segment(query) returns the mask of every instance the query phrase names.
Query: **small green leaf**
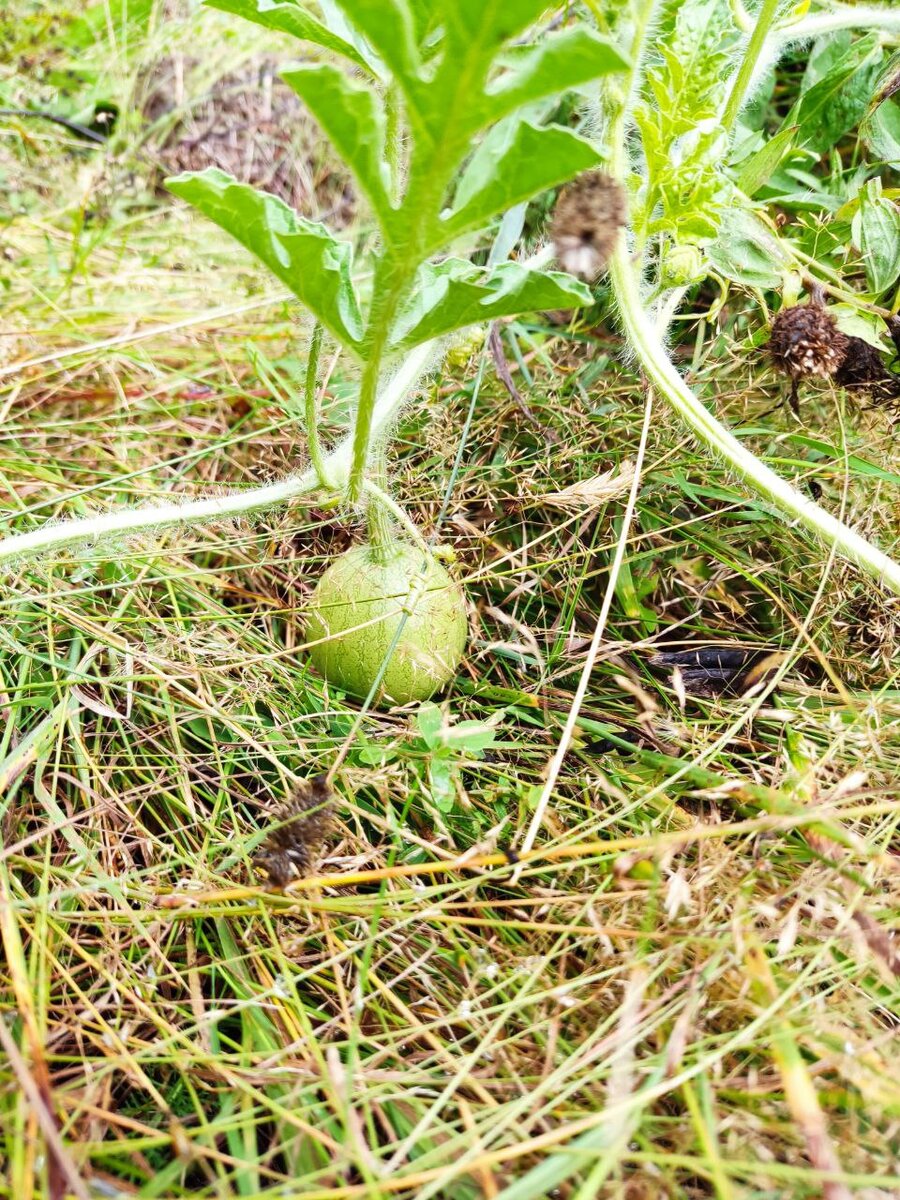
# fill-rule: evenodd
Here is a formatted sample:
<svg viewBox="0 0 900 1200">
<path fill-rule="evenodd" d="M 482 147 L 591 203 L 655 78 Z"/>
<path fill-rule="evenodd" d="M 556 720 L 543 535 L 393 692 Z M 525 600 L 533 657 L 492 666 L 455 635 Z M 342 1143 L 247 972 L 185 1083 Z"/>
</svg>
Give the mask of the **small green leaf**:
<svg viewBox="0 0 900 1200">
<path fill-rule="evenodd" d="M 456 191 L 453 210 L 439 221 L 435 236 L 435 245 L 443 245 L 466 231 L 482 228 L 493 215 L 597 165 L 601 156 L 589 141 L 559 126 L 538 127 L 527 121 L 513 118 L 494 127 L 479 146 L 465 170 Z"/>
<path fill-rule="evenodd" d="M 567 274 L 529 270 L 516 263 L 504 263 L 488 272 L 465 260 L 449 259 L 437 265 L 425 264 L 418 272 L 412 294 L 393 329 L 392 344 L 393 349 L 406 349 L 474 323 L 486 322 L 498 317 L 533 311 L 581 306 L 591 303 L 594 298 L 587 287 Z"/>
<path fill-rule="evenodd" d="M 300 67 L 282 72 L 282 77 L 306 104 L 338 152 L 351 169 L 385 231 L 391 227 L 394 214 L 389 202 L 385 144 L 385 121 L 383 108 L 370 89 L 352 81 L 339 69 L 327 64 L 306 64 Z"/>
<path fill-rule="evenodd" d="M 544 40 L 522 52 L 513 68 L 491 82 L 485 92 L 485 123 L 495 120 L 528 103 L 578 87 L 602 75 L 622 70 L 627 66 L 627 62 L 611 42 L 579 25 Z"/>
<path fill-rule="evenodd" d="M 778 168 L 792 148 L 797 131 L 797 126 L 789 126 L 781 130 L 771 138 L 757 151 L 742 163 L 736 180 L 737 186 L 748 198 L 752 198 L 768 181 L 771 176 Z"/>
<path fill-rule="evenodd" d="M 874 294 L 879 295 L 894 285 L 900 275 L 900 211 L 894 203 L 881 194 L 881 181 L 877 178 L 869 181 L 860 197 L 860 206 L 852 221 L 852 231 L 853 241 L 859 249 L 863 262 L 869 287 Z"/>
<path fill-rule="evenodd" d="M 790 266 L 790 256 L 779 240 L 763 222 L 752 211 L 744 209 L 726 209 L 723 213 L 718 236 L 705 247 L 706 253 L 714 269 L 725 277 L 744 286 L 769 288 L 781 286 L 783 272 Z"/>
<path fill-rule="evenodd" d="M 467 720 L 449 727 L 445 735 L 445 745 L 458 752 L 463 752 L 472 757 L 480 758 L 485 750 L 497 744 L 497 734 L 496 723 Z"/>
<path fill-rule="evenodd" d="M 363 330 L 359 306 L 351 279 L 352 248 L 349 244 L 338 240 L 322 225 L 302 219 L 280 199 L 238 182 L 216 167 L 198 173 L 186 173 L 166 181 L 168 189 L 197 208 L 253 253 L 308 307 L 340 342 L 358 352 Z"/>
<path fill-rule="evenodd" d="M 441 744 L 444 719 L 441 708 L 433 702 L 426 702 L 421 705 L 415 719 L 421 735 L 429 749 L 433 749 Z"/>
<path fill-rule="evenodd" d="M 345 57 L 363 69 L 369 70 L 367 63 L 352 44 L 335 34 L 319 21 L 312 17 L 297 0 L 205 0 L 206 6 L 225 12 L 240 16 L 259 25 L 308 41 Z"/>
<path fill-rule="evenodd" d="M 845 302 L 830 304 L 828 311 L 835 318 L 838 328 L 844 333 L 864 340 L 884 354 L 893 353 L 893 347 L 888 344 L 884 323 L 881 318 L 872 313 L 860 309 L 857 305 Z"/>
<path fill-rule="evenodd" d="M 450 760 L 436 755 L 432 757 L 429 766 L 429 779 L 433 801 L 441 812 L 450 812 L 454 806 L 456 798 L 456 791 L 454 783 L 456 768 Z"/>
</svg>

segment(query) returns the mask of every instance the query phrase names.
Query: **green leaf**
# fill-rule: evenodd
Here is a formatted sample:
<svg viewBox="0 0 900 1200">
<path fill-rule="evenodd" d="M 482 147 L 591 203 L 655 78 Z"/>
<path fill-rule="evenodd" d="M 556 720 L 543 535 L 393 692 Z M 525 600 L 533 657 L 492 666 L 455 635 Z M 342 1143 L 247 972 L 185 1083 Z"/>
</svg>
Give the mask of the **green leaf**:
<svg viewBox="0 0 900 1200">
<path fill-rule="evenodd" d="M 736 180 L 737 186 L 748 198 L 752 198 L 768 181 L 771 176 L 778 168 L 792 148 L 797 131 L 797 126 L 789 126 L 781 130 L 766 142 L 760 149 L 750 156 L 742 163 Z"/>
<path fill-rule="evenodd" d="M 359 351 L 363 328 L 358 302 L 351 279 L 352 250 L 350 244 L 337 240 L 323 225 L 302 219 L 278 198 L 238 182 L 216 167 L 198 173 L 186 173 L 166 181 L 168 189 L 201 211 L 253 253 L 306 305 L 340 342 L 352 350 Z"/>
<path fill-rule="evenodd" d="M 405 350 L 433 338 L 439 337 L 468 325 L 518 313 L 579 306 L 591 303 L 593 298 L 588 288 L 570 276 L 559 272 L 544 272 L 529 270 L 516 263 L 504 263 L 488 272 L 465 260 L 449 259 L 437 265 L 425 264 L 418 272 L 411 296 L 398 318 L 392 333 L 392 348 Z"/>
<path fill-rule="evenodd" d="M 894 169 L 900 169 L 900 104 L 895 100 L 889 100 L 869 112 L 860 127 L 860 132 L 872 155 L 886 165 Z"/>
<path fill-rule="evenodd" d="M 298 0 L 205 0 L 206 6 L 228 13 L 240 16 L 257 24 L 276 31 L 287 33 L 341 55 L 368 71 L 368 64 L 352 44 L 334 33 L 308 13 Z"/>
<path fill-rule="evenodd" d="M 528 48 L 519 57 L 514 67 L 491 82 L 485 90 L 485 122 L 496 120 L 524 104 L 576 88 L 602 75 L 623 70 L 628 63 L 610 41 L 580 26 L 576 26 Z"/>
<path fill-rule="evenodd" d="M 415 40 L 416 26 L 406 0 L 335 0 L 338 6 L 355 29 L 361 33 L 392 73 L 400 87 L 407 91 L 411 89 L 420 73 L 421 63 Z"/>
<path fill-rule="evenodd" d="M 415 719 L 421 735 L 429 749 L 433 749 L 441 744 L 444 719 L 441 708 L 433 702 L 426 702 L 421 705 Z"/>
<path fill-rule="evenodd" d="M 429 779 L 433 801 L 441 812 L 448 812 L 453 809 L 456 798 L 456 791 L 454 782 L 457 772 L 454 764 L 447 758 L 436 755 L 431 758 L 429 765 Z"/>
<path fill-rule="evenodd" d="M 879 69 L 881 51 L 879 35 L 873 32 L 853 43 L 831 68 L 801 96 L 785 120 L 785 126 L 799 126 L 798 141 L 818 153 L 824 153 L 861 120 L 868 104 L 875 76 Z"/>
<path fill-rule="evenodd" d="M 351 169 L 385 231 L 390 228 L 395 214 L 389 202 L 385 145 L 386 127 L 383 107 L 370 89 L 352 81 L 339 69 L 327 64 L 309 64 L 282 72 L 282 77 L 307 105 L 338 152 Z"/>
<path fill-rule="evenodd" d="M 452 210 L 438 222 L 435 243 L 441 246 L 466 231 L 482 228 L 493 215 L 554 186 L 597 164 L 601 156 L 589 141 L 559 126 L 538 127 L 525 120 L 511 119 L 494 127 L 481 143 L 466 168 L 458 185 Z"/>
<path fill-rule="evenodd" d="M 900 211 L 894 203 L 881 194 L 881 181 L 877 178 L 869 181 L 860 197 L 860 206 L 852 221 L 853 240 L 860 252 L 871 292 L 879 295 L 892 287 L 900 275 Z"/>
<path fill-rule="evenodd" d="M 872 313 L 861 310 L 854 304 L 843 302 L 830 304 L 828 311 L 835 318 L 838 328 L 847 335 L 856 337 L 868 342 L 884 354 L 893 353 L 893 347 L 888 345 L 884 323 L 881 318 Z"/>
<path fill-rule="evenodd" d="M 779 240 L 752 211 L 744 209 L 728 209 L 723 212 L 718 237 L 706 246 L 706 253 L 714 269 L 726 278 L 749 287 L 773 288 L 781 286 L 783 273 L 790 265 L 790 256 Z"/>
<path fill-rule="evenodd" d="M 477 44 L 486 60 L 492 59 L 497 49 L 507 41 L 519 34 L 540 17 L 547 8 L 546 0 L 453 0 L 443 5 L 442 17 L 446 27 L 448 40 L 455 44 L 469 46 Z"/>
<path fill-rule="evenodd" d="M 480 758 L 486 749 L 496 745 L 498 741 L 496 723 L 473 720 L 465 720 L 451 726 L 446 730 L 444 741 L 449 749 L 465 753 L 472 757 Z"/>
</svg>

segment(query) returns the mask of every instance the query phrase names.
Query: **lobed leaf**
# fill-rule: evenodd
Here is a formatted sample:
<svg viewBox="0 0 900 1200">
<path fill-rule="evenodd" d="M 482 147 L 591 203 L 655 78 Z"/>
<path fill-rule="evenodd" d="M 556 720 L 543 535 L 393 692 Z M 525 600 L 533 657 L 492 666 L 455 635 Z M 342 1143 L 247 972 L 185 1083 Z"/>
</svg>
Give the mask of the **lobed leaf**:
<svg viewBox="0 0 900 1200">
<path fill-rule="evenodd" d="M 627 61 L 610 41 L 582 27 L 578 26 L 545 39 L 522 54 L 515 66 L 491 82 L 486 88 L 484 122 L 494 121 L 521 106 L 580 86 L 602 75 L 625 69 Z"/>
<path fill-rule="evenodd" d="M 547 9 L 546 0 L 454 0 L 444 5 L 443 19 L 448 40 L 457 45 L 473 47 L 488 61 L 492 60 L 498 48 L 534 23 Z"/>
<path fill-rule="evenodd" d="M 394 76 L 399 86 L 409 93 L 413 90 L 422 66 L 415 37 L 416 22 L 406 0 L 334 0 L 351 23 L 365 38 Z"/>
<path fill-rule="evenodd" d="M 306 104 L 338 152 L 353 172 L 362 191 L 367 197 L 383 228 L 387 233 L 395 215 L 390 203 L 388 189 L 389 184 L 386 161 L 386 125 L 383 107 L 370 89 L 351 80 L 339 68 L 326 64 L 308 64 L 282 72 L 282 78 Z"/>
<path fill-rule="evenodd" d="M 421 343 L 469 325 L 524 312 L 581 306 L 591 303 L 593 298 L 589 288 L 565 273 L 530 270 L 514 262 L 504 263 L 488 272 L 466 260 L 453 258 L 436 265 L 427 263 L 419 269 L 409 300 L 399 315 L 392 332 L 392 350 L 407 350 Z"/>
<path fill-rule="evenodd" d="M 442 142 L 449 112 L 453 114 L 453 125 L 470 137 L 522 105 L 579 86 L 603 74 L 622 69 L 626 64 L 619 52 L 605 38 L 579 27 L 542 39 L 538 45 L 523 49 L 515 63 L 488 82 L 504 44 L 535 22 L 547 8 L 541 0 L 458 0 L 440 7 L 443 38 L 442 62 L 430 80 L 414 86 L 415 125 L 436 145 Z"/>
<path fill-rule="evenodd" d="M 217 168 L 207 168 L 204 172 L 183 174 L 166 180 L 168 189 L 201 211 L 248 249 L 277 276 L 340 342 L 355 352 L 359 351 L 363 330 L 358 302 L 351 278 L 352 247 L 347 243 L 336 239 L 323 225 L 305 220 L 278 198 L 241 183 Z"/>
<path fill-rule="evenodd" d="M 511 119 L 494 127 L 478 147 L 460 179 L 452 210 L 438 222 L 436 245 L 444 245 L 464 232 L 481 228 L 497 213 L 597 165 L 602 157 L 590 142 L 569 130 L 558 126 L 538 127 L 525 120 Z"/>
<path fill-rule="evenodd" d="M 333 32 L 325 25 L 310 15 L 298 0 L 205 0 L 206 6 L 228 13 L 240 16 L 258 25 L 308 41 L 347 58 L 359 67 L 369 70 L 367 62 L 352 44 Z"/>
</svg>

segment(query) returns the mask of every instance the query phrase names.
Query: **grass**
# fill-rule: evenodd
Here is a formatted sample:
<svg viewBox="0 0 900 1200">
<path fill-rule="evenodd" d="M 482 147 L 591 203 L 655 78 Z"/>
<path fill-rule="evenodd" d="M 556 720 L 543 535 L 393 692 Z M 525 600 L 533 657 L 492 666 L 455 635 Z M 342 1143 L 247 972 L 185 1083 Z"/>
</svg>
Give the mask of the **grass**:
<svg viewBox="0 0 900 1200">
<path fill-rule="evenodd" d="M 471 650 L 445 704 L 455 718 L 496 723 L 496 743 L 483 758 L 462 750 L 453 761 L 454 803 L 439 808 L 413 713 L 365 713 L 326 692 L 302 652 L 304 600 L 324 565 L 361 531 L 357 516 L 303 507 L 17 564 L 0 597 L 3 828 L 0 1113 L 4 1196 L 414 1197 L 879 1197 L 898 1194 L 896 1042 L 897 807 L 900 752 L 897 603 L 762 509 L 657 406 L 651 425 L 637 512 L 573 747 L 563 763 L 534 856 L 522 865 L 453 866 L 522 839 L 563 727 L 608 582 L 626 497 L 561 509 L 552 494 L 636 459 L 646 401 L 611 323 L 599 312 L 570 327 L 542 316 L 504 329 L 504 350 L 533 420 L 508 395 L 477 338 L 456 350 L 406 413 L 393 445 L 393 487 L 422 529 L 454 547 L 472 605 Z M 304 319 L 245 255 L 151 187 L 156 136 L 129 112 L 112 147 L 91 151 L 54 126 L 0 126 L 0 171 L 17 182 L 0 236 L 3 284 L 0 466 L 7 524 L 21 530 L 61 517 L 274 480 L 305 459 L 296 406 L 304 373 Z M 802 428 L 783 413 L 758 421 L 776 388 L 749 341 L 763 324 L 754 302 L 734 294 L 717 325 L 705 321 L 703 295 L 687 309 L 676 337 L 695 386 L 775 469 L 822 488 L 825 502 L 885 548 L 898 547 L 898 444 L 886 415 L 854 407 L 843 392 L 806 390 Z M 225 18 L 181 12 L 128 40 L 107 36 L 83 52 L 73 108 L 108 88 L 125 110 L 160 54 L 193 100 L 191 52 L 205 30 L 200 89 L 271 49 L 236 41 Z M 281 797 L 344 750 L 335 829 L 316 877 L 290 898 L 256 889 L 249 862 Z M 654 649 L 709 640 L 787 653 L 778 690 L 747 699 L 687 700 L 647 660 Z M 29 46 L 19 0 L 20 25 L 0 78 L 6 99 L 22 106 L 53 98 L 49 72 L 65 69 L 73 26 L 62 6 Z M 336 371 L 324 399 L 328 426 L 339 431 L 353 383 Z M 458 474 L 452 464 L 469 412 L 473 420 Z M 30 79 L 12 78 L 21 54 L 38 60 Z"/>
</svg>

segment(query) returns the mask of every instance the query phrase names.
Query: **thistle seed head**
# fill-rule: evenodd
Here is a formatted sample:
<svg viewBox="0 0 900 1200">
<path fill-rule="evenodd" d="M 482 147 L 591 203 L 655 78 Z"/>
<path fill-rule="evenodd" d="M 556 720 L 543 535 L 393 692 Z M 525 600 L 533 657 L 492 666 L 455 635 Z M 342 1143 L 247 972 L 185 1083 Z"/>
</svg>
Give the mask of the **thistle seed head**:
<svg viewBox="0 0 900 1200">
<path fill-rule="evenodd" d="M 787 307 L 779 312 L 772 324 L 768 350 L 777 368 L 795 380 L 815 376 L 826 378 L 832 375 L 842 363 L 848 347 L 849 338 L 838 329 L 833 317 L 816 303 Z"/>
<path fill-rule="evenodd" d="M 318 775 L 300 783 L 290 797 L 274 814 L 272 827 L 253 858 L 253 865 L 272 887 L 282 888 L 309 873 L 313 867 L 322 842 L 330 830 L 333 821 L 332 792 L 325 775 Z"/>
<path fill-rule="evenodd" d="M 566 271 L 590 281 L 596 279 L 606 268 L 626 219 L 626 200 L 622 188 L 612 177 L 601 171 L 591 171 L 583 174 L 563 190 L 557 201 L 551 228 L 558 264 Z"/>
<path fill-rule="evenodd" d="M 865 340 L 851 335 L 843 360 L 833 377 L 835 382 L 846 389 L 866 393 L 875 401 L 888 401 L 900 398 L 900 378 L 887 370 L 877 349 Z"/>
</svg>

